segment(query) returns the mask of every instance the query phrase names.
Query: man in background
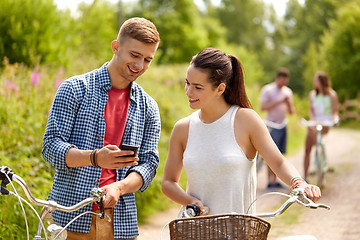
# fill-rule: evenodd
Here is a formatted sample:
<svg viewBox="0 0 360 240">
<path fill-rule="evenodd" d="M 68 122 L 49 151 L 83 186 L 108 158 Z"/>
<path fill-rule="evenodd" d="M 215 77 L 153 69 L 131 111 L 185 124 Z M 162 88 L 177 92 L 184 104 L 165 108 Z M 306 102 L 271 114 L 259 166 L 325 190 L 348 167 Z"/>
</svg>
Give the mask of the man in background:
<svg viewBox="0 0 360 240">
<path fill-rule="evenodd" d="M 287 139 L 286 114 L 293 114 L 295 110 L 293 104 L 293 94 L 291 89 L 287 87 L 289 79 L 289 71 L 285 68 L 278 69 L 276 74 L 275 81 L 264 86 L 261 91 L 261 110 L 267 111 L 266 120 L 271 136 L 281 153 L 285 155 L 286 151 Z M 273 172 L 268 166 L 268 182 L 267 189 L 282 187 L 282 185 L 277 181 L 277 177 Z"/>
</svg>

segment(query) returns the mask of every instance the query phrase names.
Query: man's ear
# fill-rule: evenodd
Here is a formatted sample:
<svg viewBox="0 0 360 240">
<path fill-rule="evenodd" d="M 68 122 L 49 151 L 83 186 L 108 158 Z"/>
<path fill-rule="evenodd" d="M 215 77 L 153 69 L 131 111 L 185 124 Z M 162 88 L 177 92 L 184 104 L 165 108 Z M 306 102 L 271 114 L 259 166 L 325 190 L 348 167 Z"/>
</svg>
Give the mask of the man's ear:
<svg viewBox="0 0 360 240">
<path fill-rule="evenodd" d="M 113 40 L 111 44 L 112 46 L 112 50 L 114 54 L 119 50 L 119 42 L 117 40 Z"/>
</svg>

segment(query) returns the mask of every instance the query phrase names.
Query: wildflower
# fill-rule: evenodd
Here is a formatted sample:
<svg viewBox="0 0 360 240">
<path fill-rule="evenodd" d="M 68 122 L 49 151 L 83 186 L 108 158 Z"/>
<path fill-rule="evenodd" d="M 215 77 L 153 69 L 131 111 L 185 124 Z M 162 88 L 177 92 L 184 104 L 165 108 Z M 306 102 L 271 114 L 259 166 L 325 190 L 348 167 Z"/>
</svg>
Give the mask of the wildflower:
<svg viewBox="0 0 360 240">
<path fill-rule="evenodd" d="M 8 80 L 5 81 L 5 86 L 10 89 L 10 90 L 14 92 L 18 92 L 18 90 L 19 90 L 17 85 Z"/>
<path fill-rule="evenodd" d="M 30 83 L 35 86 L 39 84 L 40 80 L 40 73 L 38 72 L 34 72 L 34 70 L 31 74 Z"/>
</svg>

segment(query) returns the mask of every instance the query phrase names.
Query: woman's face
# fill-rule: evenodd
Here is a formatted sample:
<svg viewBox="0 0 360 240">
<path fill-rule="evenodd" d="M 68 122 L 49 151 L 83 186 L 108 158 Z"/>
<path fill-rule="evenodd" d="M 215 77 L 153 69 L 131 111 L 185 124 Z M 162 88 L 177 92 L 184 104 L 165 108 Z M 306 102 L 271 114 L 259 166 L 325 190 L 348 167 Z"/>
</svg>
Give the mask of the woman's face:
<svg viewBox="0 0 360 240">
<path fill-rule="evenodd" d="M 319 91 L 323 90 L 322 89 L 322 86 L 318 77 L 318 75 L 315 75 L 313 81 L 313 85 L 314 89 L 318 90 Z"/>
<path fill-rule="evenodd" d="M 208 80 L 208 76 L 209 74 L 205 71 L 195 67 L 191 64 L 188 69 L 186 78 L 185 83 L 185 90 L 189 100 L 189 104 L 192 109 L 198 109 L 210 106 L 219 99 L 219 90 L 218 92 L 219 87 L 215 88 L 212 85 Z"/>
</svg>

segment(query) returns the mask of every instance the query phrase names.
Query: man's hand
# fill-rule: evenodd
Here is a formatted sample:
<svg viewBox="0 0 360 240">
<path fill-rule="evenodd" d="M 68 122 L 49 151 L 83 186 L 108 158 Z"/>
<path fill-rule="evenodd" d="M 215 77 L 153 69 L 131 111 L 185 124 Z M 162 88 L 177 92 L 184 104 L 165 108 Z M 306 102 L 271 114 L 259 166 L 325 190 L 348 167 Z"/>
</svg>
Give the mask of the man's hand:
<svg viewBox="0 0 360 240">
<path fill-rule="evenodd" d="M 138 165 L 139 158 L 137 157 L 126 157 L 124 156 L 133 154 L 133 151 L 129 150 L 121 150 L 115 145 L 108 145 L 104 147 L 97 151 L 96 155 L 97 163 L 100 167 L 110 169 L 117 169 L 126 167 L 130 166 L 134 166 Z"/>
<path fill-rule="evenodd" d="M 103 202 L 105 208 L 114 208 L 118 201 L 121 195 L 122 195 L 121 190 L 121 186 L 120 182 L 116 182 L 109 185 L 107 185 L 101 188 L 102 189 L 104 190 L 105 194 L 105 196 Z"/>
</svg>

